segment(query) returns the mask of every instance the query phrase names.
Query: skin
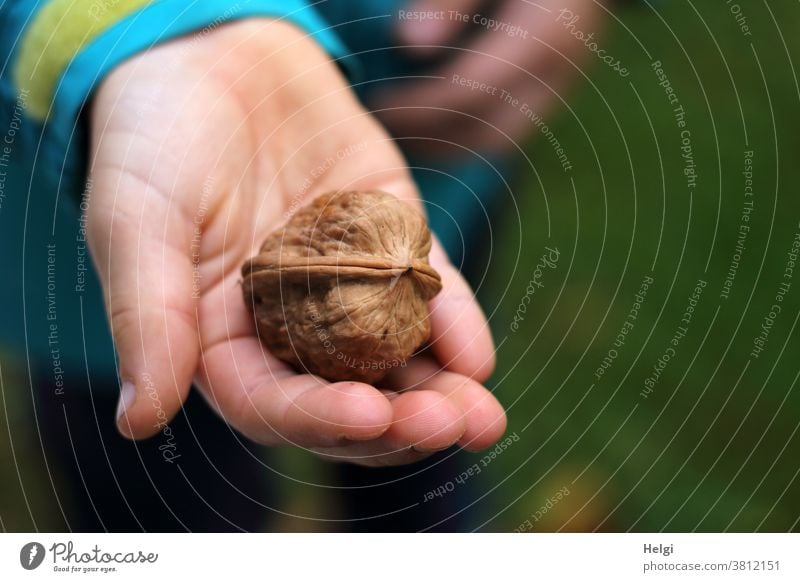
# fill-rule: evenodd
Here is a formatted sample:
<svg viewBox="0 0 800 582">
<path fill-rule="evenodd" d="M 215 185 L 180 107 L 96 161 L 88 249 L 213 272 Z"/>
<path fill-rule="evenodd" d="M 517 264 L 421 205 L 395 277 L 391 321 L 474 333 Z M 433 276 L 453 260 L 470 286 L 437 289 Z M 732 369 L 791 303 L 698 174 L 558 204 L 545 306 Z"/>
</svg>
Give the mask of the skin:
<svg viewBox="0 0 800 582">
<path fill-rule="evenodd" d="M 430 260 L 443 276 L 444 291 L 430 303 L 433 333 L 430 348 L 404 368 L 395 370 L 380 389 L 358 382 L 331 383 L 297 371 L 273 357 L 259 342 L 240 287 L 240 265 L 256 252 L 262 239 L 285 220 L 287 211 L 333 189 L 383 189 L 422 209 L 402 156 L 380 124 L 358 103 L 340 72 L 316 43 L 290 24 L 250 18 L 220 27 L 207 34 L 175 40 L 129 60 L 108 76 L 96 93 L 91 109 L 90 204 L 86 221 L 90 248 L 103 287 L 123 381 L 135 385 L 135 397 L 121 407 L 117 425 L 124 436 L 138 440 L 158 433 L 179 410 L 193 384 L 229 424 L 257 443 L 271 446 L 285 444 L 312 449 L 324 458 L 373 465 L 410 463 L 454 444 L 475 451 L 496 443 L 507 426 L 503 408 L 482 385 L 494 369 L 494 346 L 484 316 L 467 284 L 436 244 Z"/>
</svg>

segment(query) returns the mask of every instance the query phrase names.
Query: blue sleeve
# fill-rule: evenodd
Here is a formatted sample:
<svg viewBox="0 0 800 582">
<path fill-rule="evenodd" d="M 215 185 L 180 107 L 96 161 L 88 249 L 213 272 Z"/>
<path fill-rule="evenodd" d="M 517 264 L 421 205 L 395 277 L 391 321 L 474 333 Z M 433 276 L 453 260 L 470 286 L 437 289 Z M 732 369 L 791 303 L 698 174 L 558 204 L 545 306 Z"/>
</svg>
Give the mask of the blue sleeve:
<svg viewBox="0 0 800 582">
<path fill-rule="evenodd" d="M 0 75 L 0 128 L 12 127 L 13 144 L 6 144 L 5 161 L 13 164 L 15 173 L 28 175 L 28 188 L 55 194 L 57 198 L 77 203 L 85 178 L 86 141 L 81 112 L 95 90 L 109 72 L 126 59 L 155 45 L 185 34 L 212 28 L 229 21 L 256 16 L 284 19 L 297 25 L 315 39 L 336 59 L 346 60 L 347 50 L 315 10 L 302 0 L 154 0 L 125 15 L 100 33 L 74 55 L 60 73 L 52 95 L 47 95 L 47 114 L 42 118 L 31 114 L 29 102 L 32 96 L 14 84 L 15 60 L 32 23 L 46 6 L 64 0 L 16 0 L 0 5 L 0 61 L 3 65 Z M 126 0 L 67 0 L 74 5 L 81 4 L 83 9 L 121 4 Z M 0 171 L 3 171 L 4 149 L 0 144 Z"/>
</svg>

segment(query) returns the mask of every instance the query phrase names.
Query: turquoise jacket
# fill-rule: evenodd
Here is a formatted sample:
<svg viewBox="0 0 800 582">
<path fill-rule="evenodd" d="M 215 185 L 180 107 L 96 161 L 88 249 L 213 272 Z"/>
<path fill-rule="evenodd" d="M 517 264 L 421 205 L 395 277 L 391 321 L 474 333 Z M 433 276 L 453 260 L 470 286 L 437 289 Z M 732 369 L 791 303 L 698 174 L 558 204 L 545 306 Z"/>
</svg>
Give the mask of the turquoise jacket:
<svg viewBox="0 0 800 582">
<path fill-rule="evenodd" d="M 125 59 L 171 38 L 232 20 L 256 16 L 276 17 L 291 21 L 311 34 L 347 70 L 363 98 L 382 79 L 414 73 L 420 63 L 408 62 L 391 47 L 391 32 L 401 0 L 330 0 L 313 3 L 296 0 L 17 0 L 0 4 L 0 204 L 0 271 L 4 279 L 0 291 L 0 347 L 11 348 L 30 362 L 52 368 L 57 388 L 68 378 L 86 378 L 88 370 L 114 372 L 115 356 L 103 307 L 102 295 L 88 256 L 80 207 L 85 177 L 86 141 L 84 106 L 106 75 Z M 414 172 L 423 195 L 442 211 L 431 213 L 430 222 L 454 260 L 459 261 L 463 244 L 458 230 L 470 229 L 469 221 L 483 218 L 483 209 L 471 192 L 489 197 L 502 183 L 495 168 L 474 164 Z"/>
</svg>

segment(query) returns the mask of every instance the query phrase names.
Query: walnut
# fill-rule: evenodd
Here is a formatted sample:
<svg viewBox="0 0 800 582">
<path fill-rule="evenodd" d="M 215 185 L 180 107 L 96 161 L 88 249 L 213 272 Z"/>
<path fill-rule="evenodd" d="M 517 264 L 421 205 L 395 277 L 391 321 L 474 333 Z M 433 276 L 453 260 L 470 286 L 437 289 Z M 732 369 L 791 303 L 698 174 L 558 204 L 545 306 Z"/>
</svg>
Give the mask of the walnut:
<svg viewBox="0 0 800 582">
<path fill-rule="evenodd" d="M 249 260 L 242 268 L 245 302 L 255 315 L 259 337 L 272 353 L 302 371 L 316 374 L 332 381 L 353 380 L 375 383 L 394 367 L 405 366 L 409 356 L 430 338 L 430 325 L 427 304 L 441 289 L 441 278 L 428 261 L 432 238 L 423 216 L 407 204 L 382 191 L 325 193 L 300 210 L 281 228 L 268 236 L 257 255 Z"/>
</svg>

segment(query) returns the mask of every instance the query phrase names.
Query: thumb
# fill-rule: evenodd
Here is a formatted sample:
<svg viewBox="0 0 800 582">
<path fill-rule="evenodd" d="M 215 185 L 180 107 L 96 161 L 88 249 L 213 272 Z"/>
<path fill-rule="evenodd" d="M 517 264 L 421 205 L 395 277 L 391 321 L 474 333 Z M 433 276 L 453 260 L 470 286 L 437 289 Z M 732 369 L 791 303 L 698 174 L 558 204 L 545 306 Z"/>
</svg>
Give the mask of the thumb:
<svg viewBox="0 0 800 582">
<path fill-rule="evenodd" d="M 179 204 L 172 204 L 168 195 L 140 177 L 142 173 L 121 169 L 115 164 L 92 171 L 92 192 L 87 217 L 87 235 L 90 249 L 101 281 L 118 358 L 118 367 L 121 389 L 116 421 L 120 432 L 128 438 L 137 439 L 149 437 L 163 430 L 179 410 L 188 393 L 198 359 L 198 337 L 192 287 L 193 275 L 190 249 L 192 232 L 191 223 L 182 216 Z"/>
</svg>

